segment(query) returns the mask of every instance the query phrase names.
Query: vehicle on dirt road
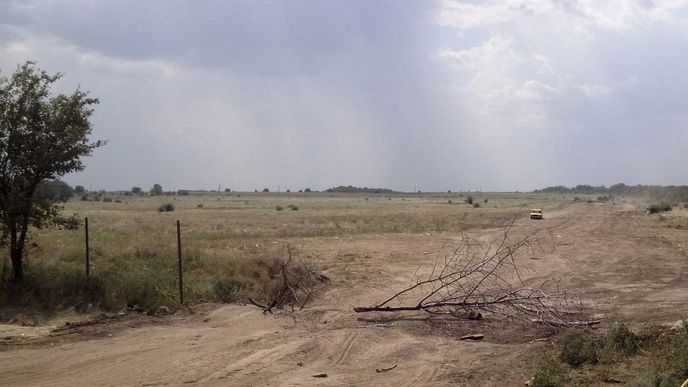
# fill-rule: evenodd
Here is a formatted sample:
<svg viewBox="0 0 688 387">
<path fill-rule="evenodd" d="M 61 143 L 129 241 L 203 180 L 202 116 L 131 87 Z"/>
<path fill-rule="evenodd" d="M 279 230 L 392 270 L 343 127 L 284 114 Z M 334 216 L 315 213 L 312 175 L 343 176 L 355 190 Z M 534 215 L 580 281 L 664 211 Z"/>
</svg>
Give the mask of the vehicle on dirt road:
<svg viewBox="0 0 688 387">
<path fill-rule="evenodd" d="M 532 209 L 530 213 L 530 219 L 536 219 L 540 220 L 543 219 L 542 210 L 540 209 Z"/>
</svg>

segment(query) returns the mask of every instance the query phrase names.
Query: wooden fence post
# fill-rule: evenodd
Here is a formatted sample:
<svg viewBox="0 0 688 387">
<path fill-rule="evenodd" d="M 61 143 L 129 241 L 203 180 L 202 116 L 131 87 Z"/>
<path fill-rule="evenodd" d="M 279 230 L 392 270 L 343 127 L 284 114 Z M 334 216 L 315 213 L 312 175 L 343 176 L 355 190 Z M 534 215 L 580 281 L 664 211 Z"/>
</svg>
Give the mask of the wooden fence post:
<svg viewBox="0 0 688 387">
<path fill-rule="evenodd" d="M 88 221 L 88 217 L 86 217 L 85 220 L 85 237 L 86 259 L 86 273 L 87 279 L 90 275 L 90 267 L 89 236 Z"/>
<path fill-rule="evenodd" d="M 184 304 L 183 278 L 182 259 L 181 235 L 180 222 L 181 221 L 177 220 L 177 236 L 178 258 L 178 268 L 179 286 L 179 290 L 180 304 Z"/>
</svg>

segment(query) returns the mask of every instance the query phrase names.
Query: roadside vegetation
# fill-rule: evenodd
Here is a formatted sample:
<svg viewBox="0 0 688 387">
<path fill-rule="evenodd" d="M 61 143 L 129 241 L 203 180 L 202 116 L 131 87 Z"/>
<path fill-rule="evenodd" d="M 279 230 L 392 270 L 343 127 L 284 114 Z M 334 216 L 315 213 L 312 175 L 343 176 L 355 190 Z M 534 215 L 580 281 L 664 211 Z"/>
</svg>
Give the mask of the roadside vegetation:
<svg viewBox="0 0 688 387">
<path fill-rule="evenodd" d="M 162 306 L 172 309 L 178 307 L 177 257 L 175 221 L 180 219 L 182 227 L 185 297 L 186 301 L 243 302 L 252 299 L 261 304 L 269 303 L 282 284 L 281 267 L 288 258 L 286 245 L 295 245 L 294 257 L 303 257 L 293 272 L 318 271 L 318 257 L 298 247 L 306 241 L 325 244 L 333 238 L 388 234 L 456 233 L 471 228 L 499 227 L 518 216 L 533 202 L 545 199 L 542 195 L 518 194 L 484 194 L 479 197 L 483 202 L 489 197 L 489 204 L 478 210 L 460 200 L 463 194 L 383 195 L 319 193 L 231 193 L 225 192 L 178 195 L 147 195 L 128 192 L 88 192 L 80 187 L 80 193 L 64 203 L 64 212 L 78 219 L 89 218 L 90 248 L 90 279 L 85 276 L 85 247 L 83 223 L 73 229 L 59 228 L 32 230 L 26 251 L 25 276 L 22 284 L 12 283 L 9 259 L 5 258 L 0 276 L 0 321 L 40 320 L 70 308 L 78 312 L 114 311 L 132 309 L 154 314 Z M 446 208 L 447 198 L 452 198 L 458 203 Z M 94 200 L 83 200 L 83 195 Z"/>
<path fill-rule="evenodd" d="M 528 360 L 525 370 L 532 377 L 528 382 L 530 386 L 596 385 L 608 383 L 624 383 L 629 386 L 678 386 L 688 379 L 688 323 L 684 322 L 681 327 L 672 329 L 655 326 L 646 327 L 638 333 L 634 333 L 622 324 L 613 324 L 606 329 L 597 332 L 578 330 L 563 333 L 554 339 L 551 346 Z"/>
</svg>

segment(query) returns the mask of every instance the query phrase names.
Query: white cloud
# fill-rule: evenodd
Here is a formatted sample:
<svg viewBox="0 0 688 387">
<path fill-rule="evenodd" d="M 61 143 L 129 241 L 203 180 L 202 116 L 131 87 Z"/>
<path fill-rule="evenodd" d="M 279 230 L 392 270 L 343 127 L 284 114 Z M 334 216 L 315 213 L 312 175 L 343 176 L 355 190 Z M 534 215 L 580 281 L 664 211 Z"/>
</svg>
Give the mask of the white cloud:
<svg viewBox="0 0 688 387">
<path fill-rule="evenodd" d="M 469 80 L 467 84 L 459 86 L 460 90 L 483 101 L 482 112 L 486 114 L 491 114 L 504 111 L 515 102 L 540 102 L 548 100 L 560 92 L 558 86 L 544 80 L 529 78 L 535 76 L 556 80 L 556 73 L 549 58 L 542 54 L 518 52 L 514 47 L 514 40 L 498 35 L 491 38 L 482 44 L 465 50 L 442 50 L 439 55 L 460 72 L 467 75 Z M 539 109 L 538 117 L 542 115 Z"/>
<path fill-rule="evenodd" d="M 529 80 L 524 83 L 520 89 L 514 91 L 513 95 L 517 98 L 526 101 L 544 101 L 552 99 L 552 98 L 561 91 L 553 86 L 534 80 Z"/>
<path fill-rule="evenodd" d="M 649 2 L 640 0 L 622 0 L 608 1 L 588 0 L 570 1 L 536 0 L 493 0 L 484 2 L 478 5 L 459 1 L 445 0 L 437 16 L 437 23 L 444 26 L 450 26 L 463 31 L 478 28 L 489 28 L 500 25 L 519 22 L 524 18 L 557 19 L 564 20 L 571 25 L 572 30 L 588 30 L 592 28 L 615 31 L 626 31 L 650 26 L 655 23 L 676 23 L 682 18 L 675 16 L 676 11 L 685 10 L 688 6 L 688 0 L 669 0 Z"/>
</svg>

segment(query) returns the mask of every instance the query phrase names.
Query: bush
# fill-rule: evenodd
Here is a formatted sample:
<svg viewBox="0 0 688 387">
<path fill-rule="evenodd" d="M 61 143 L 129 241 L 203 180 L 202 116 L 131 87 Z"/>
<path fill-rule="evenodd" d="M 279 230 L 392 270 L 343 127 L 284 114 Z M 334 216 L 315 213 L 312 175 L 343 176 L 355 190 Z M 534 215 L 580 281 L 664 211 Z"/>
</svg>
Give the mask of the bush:
<svg viewBox="0 0 688 387">
<path fill-rule="evenodd" d="M 102 201 L 105 202 L 113 202 L 113 199 L 110 197 L 104 197 Z"/>
<path fill-rule="evenodd" d="M 284 208 L 283 206 L 279 205 L 278 205 L 274 208 L 278 211 L 282 211 Z"/>
<path fill-rule="evenodd" d="M 474 200 L 475 199 L 471 196 L 468 196 L 465 200 L 466 203 L 469 204 L 473 204 Z"/>
<path fill-rule="evenodd" d="M 659 203 L 650 205 L 647 209 L 648 214 L 657 214 L 663 212 L 667 212 L 672 210 L 672 206 L 669 203 L 665 202 L 661 202 Z"/>
<path fill-rule="evenodd" d="M 232 278 L 225 278 L 218 280 L 214 283 L 213 290 L 215 294 L 219 300 L 226 303 L 230 302 L 234 302 L 240 300 L 240 292 L 242 283 L 236 279 Z"/>
<path fill-rule="evenodd" d="M 288 207 L 293 211 L 295 211 L 299 209 L 299 207 L 297 205 L 291 204 Z"/>
<path fill-rule="evenodd" d="M 589 333 L 577 331 L 574 331 L 564 336 L 561 341 L 561 348 L 560 359 L 567 364 L 574 366 L 578 366 L 586 363 L 591 364 L 597 363 L 599 359 L 599 351 L 601 347 L 599 340 L 593 335 Z"/>
<path fill-rule="evenodd" d="M 557 359 L 547 355 L 547 354 L 536 356 L 533 360 L 533 367 L 536 369 L 530 386 L 537 387 L 549 387 L 562 386 L 566 384 L 565 375 L 565 371 Z"/>
<path fill-rule="evenodd" d="M 171 212 L 175 210 L 175 207 L 173 203 L 166 203 L 162 205 L 158 208 L 159 213 L 160 212 Z"/>
<path fill-rule="evenodd" d="M 476 202 L 474 204 L 473 202 L 473 207 L 475 208 L 479 208 L 481 207 L 480 203 Z"/>
<path fill-rule="evenodd" d="M 626 356 L 634 355 L 639 349 L 640 340 L 638 336 L 632 332 L 623 324 L 615 324 L 609 331 L 607 335 L 607 345 L 612 352 Z"/>
</svg>

